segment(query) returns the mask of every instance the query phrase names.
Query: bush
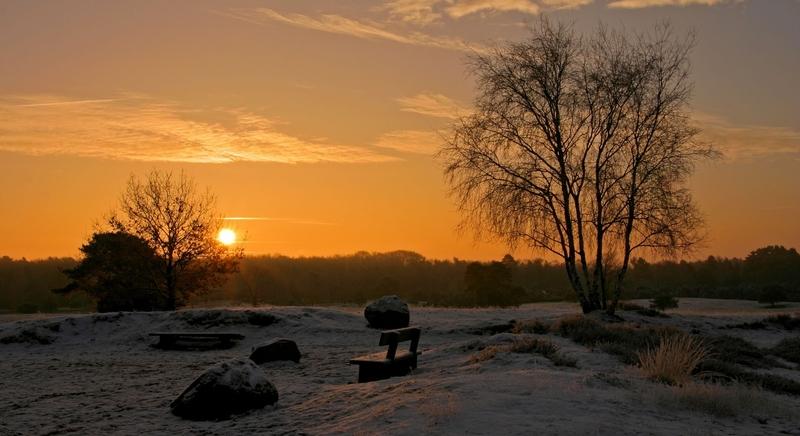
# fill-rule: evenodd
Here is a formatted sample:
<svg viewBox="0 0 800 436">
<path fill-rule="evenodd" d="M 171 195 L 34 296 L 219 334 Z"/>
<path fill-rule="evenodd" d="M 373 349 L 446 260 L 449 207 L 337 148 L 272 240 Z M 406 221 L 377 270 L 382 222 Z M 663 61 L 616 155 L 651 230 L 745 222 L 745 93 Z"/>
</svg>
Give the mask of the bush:
<svg viewBox="0 0 800 436">
<path fill-rule="evenodd" d="M 524 333 L 545 334 L 549 333 L 550 329 L 550 325 L 541 321 L 535 319 L 533 320 L 529 320 L 516 322 L 513 327 L 512 332 L 516 334 Z"/>
<path fill-rule="evenodd" d="M 796 413 L 784 404 L 767 395 L 758 388 L 736 384 L 728 386 L 714 383 L 690 383 L 679 387 L 671 387 L 655 391 L 657 402 L 664 407 L 675 408 L 691 411 L 698 411 L 718 417 L 731 417 L 756 413 L 763 415 L 783 415 L 792 418 Z"/>
<path fill-rule="evenodd" d="M 785 338 L 779 342 L 776 346 L 772 348 L 771 352 L 775 355 L 789 361 L 800 364 L 800 338 Z"/>
<path fill-rule="evenodd" d="M 681 332 L 680 330 L 670 327 L 637 328 L 629 324 L 617 324 L 605 325 L 595 320 L 581 316 L 561 318 L 554 328 L 563 336 L 570 338 L 575 342 L 586 346 L 597 347 L 603 351 L 616 356 L 626 364 L 638 364 L 638 353 L 658 345 L 662 335 Z"/>
<path fill-rule="evenodd" d="M 776 307 L 776 303 L 787 300 L 788 293 L 786 289 L 782 286 L 773 284 L 765 286 L 761 291 L 758 298 L 758 302 L 762 304 L 768 304 L 772 307 Z"/>
<path fill-rule="evenodd" d="M 638 354 L 639 366 L 648 378 L 672 385 L 681 385 L 687 382 L 695 369 L 706 357 L 708 352 L 703 342 L 687 334 L 683 333 L 663 336 L 658 347 L 653 348 Z"/>
<path fill-rule="evenodd" d="M 679 300 L 673 296 L 667 293 L 663 293 L 656 296 L 651 300 L 650 305 L 652 309 L 656 309 L 662 311 L 669 309 L 678 307 Z"/>
<path fill-rule="evenodd" d="M 626 301 L 619 301 L 618 306 L 619 310 L 628 311 L 637 311 L 641 310 L 646 309 L 646 308 L 640 305 Z"/>
<path fill-rule="evenodd" d="M 499 346 L 491 346 L 480 350 L 475 354 L 470 357 L 469 362 L 471 364 L 478 363 L 490 360 L 494 358 L 501 349 Z"/>
<path fill-rule="evenodd" d="M 517 340 L 510 346 L 509 351 L 515 353 L 533 353 L 540 354 L 546 357 L 553 354 L 558 353 L 559 347 L 551 342 L 546 340 L 531 338 L 522 338 L 524 339 Z"/>
<path fill-rule="evenodd" d="M 626 302 L 620 302 L 618 306 L 619 309 L 625 311 L 632 311 L 637 313 L 643 316 L 667 318 L 667 315 L 659 311 L 652 308 L 646 308 L 640 305 L 634 303 Z"/>
<path fill-rule="evenodd" d="M 52 335 L 40 328 L 36 327 L 30 327 L 19 331 L 15 334 L 11 334 L 1 337 L 0 338 L 0 344 L 13 344 L 17 343 L 22 344 L 35 344 L 44 345 L 51 344 L 55 339 Z"/>
<path fill-rule="evenodd" d="M 731 329 L 738 329 L 757 330 L 766 329 L 768 325 L 764 322 L 760 321 L 756 321 L 752 322 L 745 322 L 743 323 L 726 325 L 724 328 Z"/>
<path fill-rule="evenodd" d="M 781 314 L 768 317 L 763 321 L 767 323 L 775 324 L 787 330 L 791 330 L 800 329 L 800 317 L 796 316 L 792 316 L 787 314 Z"/>
<path fill-rule="evenodd" d="M 763 350 L 741 338 L 725 335 L 706 338 L 706 342 L 714 358 L 727 362 L 733 363 L 753 368 L 771 368 L 781 365 L 773 359 L 768 356 Z"/>
<path fill-rule="evenodd" d="M 744 370 L 739 365 L 713 358 L 706 360 L 699 365 L 696 372 L 708 379 L 723 382 L 739 382 L 761 387 L 768 390 L 781 394 L 796 395 L 800 395 L 800 383 L 783 377 L 771 374 L 760 374 Z"/>
<path fill-rule="evenodd" d="M 577 360 L 564 356 L 559 353 L 559 347 L 555 344 L 547 340 L 535 338 L 521 338 L 515 340 L 512 344 L 505 346 L 499 346 L 497 345 L 484 348 L 470 358 L 469 363 L 477 363 L 493 359 L 499 352 L 508 352 L 522 354 L 528 353 L 539 354 L 551 361 L 555 366 L 562 366 L 577 367 Z"/>
</svg>

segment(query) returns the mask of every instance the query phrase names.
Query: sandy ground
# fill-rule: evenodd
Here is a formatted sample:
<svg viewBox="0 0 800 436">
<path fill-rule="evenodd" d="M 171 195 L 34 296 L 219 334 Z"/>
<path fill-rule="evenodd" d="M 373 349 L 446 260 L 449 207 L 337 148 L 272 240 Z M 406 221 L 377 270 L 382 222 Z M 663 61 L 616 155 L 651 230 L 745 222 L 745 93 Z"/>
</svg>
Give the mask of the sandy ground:
<svg viewBox="0 0 800 436">
<path fill-rule="evenodd" d="M 476 330 L 517 319 L 553 319 L 578 312 L 574 304 L 558 303 L 528 305 L 514 309 L 464 309 L 412 308 L 412 323 L 422 328 L 420 367 L 410 376 L 357 385 L 357 368 L 346 364 L 352 356 L 380 350 L 377 331 L 367 328 L 358 308 L 269 307 L 256 309 L 279 319 L 268 327 L 250 324 L 238 309 L 58 316 L 44 319 L 0 320 L 0 338 L 25 332 L 50 344 L 0 344 L 0 434 L 468 434 L 800 434 L 800 422 L 793 417 L 753 415 L 721 418 L 695 411 L 666 408 L 654 398 L 661 387 L 643 379 L 637 370 L 600 351 L 591 350 L 554 335 L 546 335 L 568 356 L 578 359 L 578 368 L 558 367 L 539 355 L 502 353 L 487 362 L 469 363 L 476 347 L 509 341 L 511 333 L 477 335 Z M 277 404 L 230 420 L 215 422 L 188 422 L 170 414 L 168 404 L 206 368 L 225 359 L 248 356 L 253 345 L 275 336 L 296 340 L 303 355 L 301 363 L 281 362 L 262 365 L 281 396 Z M 764 310 L 753 302 L 684 299 L 673 317 L 662 321 L 689 329 L 739 335 L 762 346 L 772 346 L 785 334 L 778 331 L 720 330 L 725 324 L 760 319 L 768 314 L 798 312 L 798 307 Z M 168 351 L 153 348 L 149 331 L 226 331 L 246 334 L 246 339 L 230 350 Z M 800 410 L 800 399 L 764 393 L 793 409 Z M 786 370 L 796 379 L 799 370 Z M 635 318 L 639 322 L 656 322 L 652 319 Z"/>
</svg>

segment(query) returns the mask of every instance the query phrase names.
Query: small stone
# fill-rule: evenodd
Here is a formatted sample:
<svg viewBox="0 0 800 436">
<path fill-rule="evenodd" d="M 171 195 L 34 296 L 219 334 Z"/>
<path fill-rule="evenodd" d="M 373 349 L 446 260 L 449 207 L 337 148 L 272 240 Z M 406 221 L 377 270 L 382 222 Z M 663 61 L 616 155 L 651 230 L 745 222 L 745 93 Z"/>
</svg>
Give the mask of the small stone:
<svg viewBox="0 0 800 436">
<path fill-rule="evenodd" d="M 269 342 L 253 347 L 250 359 L 258 364 L 274 361 L 289 360 L 299 364 L 301 356 L 298 346 L 294 341 L 287 339 L 276 339 Z"/>
</svg>

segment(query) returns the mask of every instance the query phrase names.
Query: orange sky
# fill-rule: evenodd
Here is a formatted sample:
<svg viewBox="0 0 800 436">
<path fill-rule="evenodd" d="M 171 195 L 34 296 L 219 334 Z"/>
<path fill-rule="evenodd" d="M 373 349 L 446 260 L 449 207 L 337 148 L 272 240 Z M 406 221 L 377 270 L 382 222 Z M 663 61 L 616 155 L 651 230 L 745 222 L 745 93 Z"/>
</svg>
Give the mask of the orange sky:
<svg viewBox="0 0 800 436">
<path fill-rule="evenodd" d="M 112 208 L 130 173 L 143 174 L 153 168 L 183 170 L 216 192 L 222 213 L 255 219 L 232 224 L 246 236 L 246 252 L 318 255 L 409 249 L 434 258 L 499 258 L 508 250 L 495 243 L 475 243 L 470 235 L 455 232 L 458 216 L 446 194 L 439 164 L 433 157 L 441 132 L 454 117 L 469 110 L 473 84 L 462 67 L 466 50 L 480 50 L 496 41 L 525 37 L 524 24 L 543 11 L 587 30 L 600 21 L 642 30 L 668 17 L 680 31 L 695 28 L 699 42 L 693 60 L 696 89 L 693 107 L 695 121 L 726 155 L 724 160 L 700 167 L 691 185 L 709 224 L 710 242 L 695 255 L 742 256 L 755 247 L 777 243 L 800 248 L 800 92 L 795 79 L 800 69 L 798 0 L 752 1 L 697 0 L 700 5 L 651 7 L 668 1 L 516 0 L 286 1 L 126 1 L 38 2 L 5 0 L 0 8 L 0 127 L 0 255 L 35 258 L 76 254 L 97 221 Z"/>
</svg>

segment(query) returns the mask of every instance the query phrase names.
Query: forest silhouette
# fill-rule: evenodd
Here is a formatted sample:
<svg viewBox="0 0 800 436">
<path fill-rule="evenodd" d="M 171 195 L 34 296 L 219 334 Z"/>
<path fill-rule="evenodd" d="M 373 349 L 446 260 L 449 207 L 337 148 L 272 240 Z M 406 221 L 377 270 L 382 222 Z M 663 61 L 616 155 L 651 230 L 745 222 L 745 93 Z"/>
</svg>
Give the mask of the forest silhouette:
<svg viewBox="0 0 800 436">
<path fill-rule="evenodd" d="M 563 265 L 539 259 L 515 261 L 508 257 L 502 261 L 481 263 L 458 259 L 434 260 L 410 251 L 397 251 L 386 253 L 361 252 L 344 256 L 322 257 L 250 256 L 241 260 L 240 269 L 226 283 L 188 301 L 189 305 L 298 305 L 359 304 L 385 294 L 397 294 L 411 303 L 444 306 L 495 306 L 550 301 L 575 301 L 575 297 L 563 272 Z M 745 259 L 708 256 L 706 260 L 649 262 L 644 259 L 635 259 L 632 263 L 626 299 L 651 298 L 668 290 L 674 297 L 691 297 L 758 300 L 766 289 L 782 288 L 787 301 L 800 301 L 800 255 L 795 249 L 778 246 L 769 246 L 752 251 Z M 70 258 L 52 258 L 41 260 L 12 259 L 3 256 L 0 260 L 0 310 L 25 312 L 69 310 L 96 310 L 96 302 L 84 293 L 57 294 L 51 291 L 69 284 L 63 271 L 77 266 L 77 260 Z M 498 271 L 495 275 L 479 269 L 476 265 Z"/>
</svg>

